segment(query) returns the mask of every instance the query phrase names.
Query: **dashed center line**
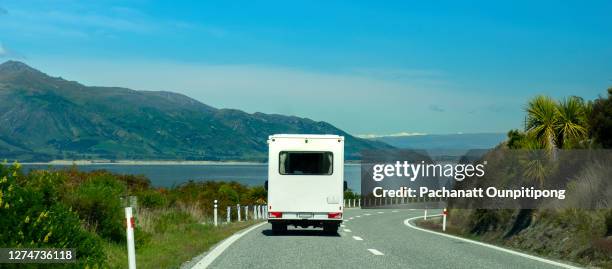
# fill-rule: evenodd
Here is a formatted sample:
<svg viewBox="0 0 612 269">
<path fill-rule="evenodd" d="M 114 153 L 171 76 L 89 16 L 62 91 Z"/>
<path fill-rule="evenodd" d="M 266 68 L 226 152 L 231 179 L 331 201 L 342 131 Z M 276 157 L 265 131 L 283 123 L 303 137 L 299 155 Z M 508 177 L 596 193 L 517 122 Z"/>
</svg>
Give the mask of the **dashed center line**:
<svg viewBox="0 0 612 269">
<path fill-rule="evenodd" d="M 395 213 L 400 212 L 398 210 L 394 210 L 391 212 Z"/>
<path fill-rule="evenodd" d="M 351 220 L 355 218 L 351 217 L 348 219 Z"/>
<path fill-rule="evenodd" d="M 343 224 L 341 224 L 340 227 L 344 227 L 342 228 L 347 227 Z"/>
<path fill-rule="evenodd" d="M 343 229 L 344 232 L 351 232 L 351 230 L 349 229 Z"/>
<path fill-rule="evenodd" d="M 372 214 L 367 213 L 363 214 L 366 216 L 370 216 Z"/>
<path fill-rule="evenodd" d="M 378 214 L 383 214 L 384 212 L 379 211 Z"/>
<path fill-rule="evenodd" d="M 353 239 L 358 241 L 362 241 L 364 239 L 358 236 L 352 236 Z"/>
<path fill-rule="evenodd" d="M 368 249 L 368 252 L 369 250 L 372 254 L 377 255 L 383 255 L 385 254 L 375 249 Z"/>
<path fill-rule="evenodd" d="M 362 216 L 359 215 L 357 216 L 356 217 L 356 218 L 360 218 Z"/>
</svg>

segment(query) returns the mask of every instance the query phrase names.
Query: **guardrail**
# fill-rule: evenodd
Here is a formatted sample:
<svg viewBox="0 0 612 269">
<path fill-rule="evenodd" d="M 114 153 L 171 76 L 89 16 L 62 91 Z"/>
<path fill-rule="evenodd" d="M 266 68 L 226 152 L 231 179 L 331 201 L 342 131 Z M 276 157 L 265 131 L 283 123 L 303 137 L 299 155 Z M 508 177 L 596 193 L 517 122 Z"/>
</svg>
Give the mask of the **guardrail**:
<svg viewBox="0 0 612 269">
<path fill-rule="evenodd" d="M 447 201 L 441 198 L 417 197 L 413 197 L 409 198 L 405 197 L 388 198 L 390 197 L 382 198 L 366 197 L 362 199 L 345 199 L 343 203 L 345 208 L 351 208 L 374 207 L 378 207 L 398 205 L 403 205 L 421 203 L 443 203 Z"/>
<path fill-rule="evenodd" d="M 250 205 L 242 206 L 238 203 L 235 207 L 231 206 L 227 206 L 226 211 L 226 219 L 225 223 L 232 223 L 232 211 L 236 212 L 234 221 L 243 221 L 243 215 L 244 217 L 244 221 L 251 219 L 254 220 L 267 219 L 267 204 L 259 205 Z M 213 215 L 214 225 L 217 226 L 221 223 L 218 217 L 218 202 L 216 199 L 214 202 L 214 208 Z M 250 207 L 253 211 L 251 213 Z"/>
</svg>

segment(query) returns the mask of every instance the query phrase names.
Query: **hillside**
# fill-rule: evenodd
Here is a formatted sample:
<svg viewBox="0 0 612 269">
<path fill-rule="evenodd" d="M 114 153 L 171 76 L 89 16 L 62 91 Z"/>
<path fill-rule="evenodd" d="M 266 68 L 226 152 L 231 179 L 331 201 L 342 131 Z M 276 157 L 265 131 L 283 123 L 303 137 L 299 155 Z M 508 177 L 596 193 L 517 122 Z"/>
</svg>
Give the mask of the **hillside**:
<svg viewBox="0 0 612 269">
<path fill-rule="evenodd" d="M 0 65 L 0 157 L 25 161 L 43 161 L 55 159 L 86 159 L 90 158 L 119 159 L 211 160 L 265 160 L 267 152 L 266 140 L 269 134 L 284 133 L 337 134 L 346 136 L 346 156 L 351 159 L 358 158 L 359 150 L 391 147 L 383 142 L 371 141 L 354 137 L 326 122 L 292 116 L 258 113 L 250 114 L 236 109 L 217 109 L 178 93 L 155 91 L 139 91 L 116 87 L 91 87 L 57 77 L 52 77 L 21 62 L 9 61 Z"/>
</svg>

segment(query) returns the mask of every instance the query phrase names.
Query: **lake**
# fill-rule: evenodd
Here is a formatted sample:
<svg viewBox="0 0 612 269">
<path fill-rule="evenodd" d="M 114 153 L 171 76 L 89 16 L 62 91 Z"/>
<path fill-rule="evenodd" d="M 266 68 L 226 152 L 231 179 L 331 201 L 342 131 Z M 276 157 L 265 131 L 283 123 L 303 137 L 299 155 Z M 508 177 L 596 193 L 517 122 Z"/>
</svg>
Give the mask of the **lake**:
<svg viewBox="0 0 612 269">
<path fill-rule="evenodd" d="M 267 179 L 267 164 L 213 164 L 191 165 L 139 165 L 96 164 L 92 165 L 78 165 L 78 168 L 83 171 L 99 170 L 101 169 L 121 174 L 142 174 L 149 178 L 153 186 L 158 187 L 171 187 L 190 180 L 199 181 L 235 181 L 250 186 L 263 185 Z M 345 179 L 352 190 L 360 192 L 360 164 L 345 164 Z M 72 166 L 69 165 L 23 164 L 24 173 L 32 169 L 47 169 L 51 167 L 60 169 Z"/>
</svg>

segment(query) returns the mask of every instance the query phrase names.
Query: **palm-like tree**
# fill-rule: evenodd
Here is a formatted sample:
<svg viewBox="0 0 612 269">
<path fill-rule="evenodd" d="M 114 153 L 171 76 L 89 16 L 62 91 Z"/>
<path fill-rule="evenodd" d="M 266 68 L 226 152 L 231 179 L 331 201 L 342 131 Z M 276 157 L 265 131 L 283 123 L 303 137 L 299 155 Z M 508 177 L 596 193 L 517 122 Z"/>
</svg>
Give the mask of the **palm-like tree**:
<svg viewBox="0 0 612 269">
<path fill-rule="evenodd" d="M 559 114 L 557 126 L 558 133 L 557 137 L 559 147 L 563 147 L 564 142 L 570 141 L 575 142 L 579 141 L 587 136 L 587 116 L 585 103 L 581 98 L 573 96 L 559 102 L 557 107 Z"/>
<path fill-rule="evenodd" d="M 587 127 L 587 108 L 583 100 L 578 97 L 571 97 L 556 103 L 552 98 L 545 96 L 537 96 L 529 102 L 526 109 L 527 113 L 526 132 L 542 144 L 543 148 L 553 152 L 558 148 L 562 148 L 566 141 L 577 142 L 586 137 L 588 132 Z"/>
<path fill-rule="evenodd" d="M 524 163 L 525 167 L 524 176 L 533 179 L 543 186 L 545 179 L 551 168 L 552 163 L 548 159 L 541 156 L 531 156 L 537 153 L 537 149 L 547 149 L 553 161 L 557 159 L 557 148 L 566 148 L 586 138 L 588 132 L 587 121 L 588 108 L 580 97 L 571 97 L 556 103 L 552 98 L 545 96 L 537 96 L 529 102 L 526 108 L 527 113 L 526 128 L 529 139 L 523 142 L 522 148 L 533 151 L 531 155 L 527 158 L 528 162 Z"/>
<path fill-rule="evenodd" d="M 531 100 L 528 104 L 526 109 L 528 114 L 526 124 L 526 132 L 542 144 L 541 145 L 546 149 L 552 151 L 556 150 L 557 146 L 557 129 L 559 125 L 559 114 L 556 102 L 549 97 L 540 95 Z"/>
</svg>

